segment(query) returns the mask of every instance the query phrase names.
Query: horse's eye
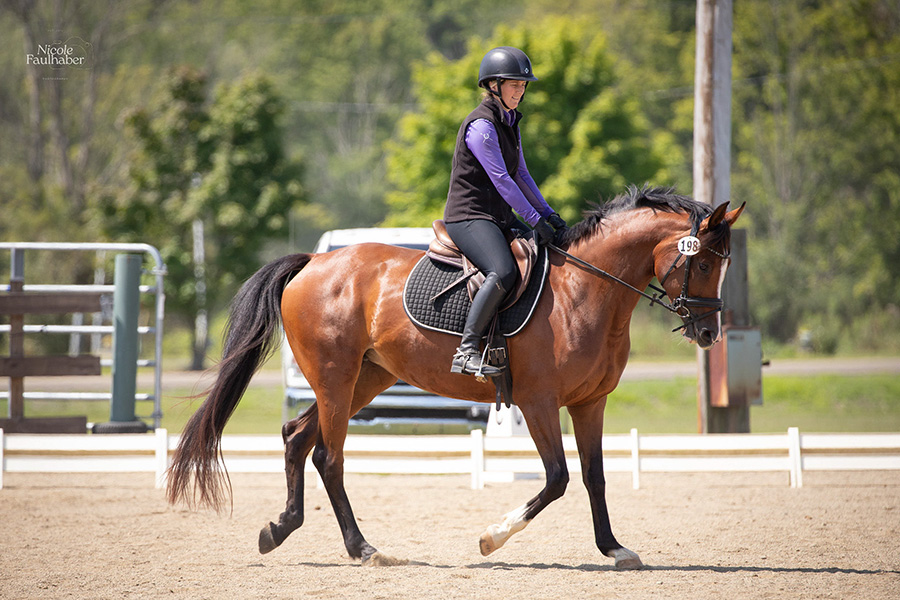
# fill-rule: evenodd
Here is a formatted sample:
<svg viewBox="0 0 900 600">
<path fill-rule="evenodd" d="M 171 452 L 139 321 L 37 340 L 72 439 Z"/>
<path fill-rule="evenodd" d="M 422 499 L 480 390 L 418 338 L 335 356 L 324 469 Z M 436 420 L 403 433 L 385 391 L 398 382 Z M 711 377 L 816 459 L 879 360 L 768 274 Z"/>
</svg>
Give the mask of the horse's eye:
<svg viewBox="0 0 900 600">
<path fill-rule="evenodd" d="M 709 263 L 705 262 L 701 262 L 700 261 L 699 266 L 700 271 L 704 273 L 708 273 L 711 269 L 711 267 Z"/>
</svg>

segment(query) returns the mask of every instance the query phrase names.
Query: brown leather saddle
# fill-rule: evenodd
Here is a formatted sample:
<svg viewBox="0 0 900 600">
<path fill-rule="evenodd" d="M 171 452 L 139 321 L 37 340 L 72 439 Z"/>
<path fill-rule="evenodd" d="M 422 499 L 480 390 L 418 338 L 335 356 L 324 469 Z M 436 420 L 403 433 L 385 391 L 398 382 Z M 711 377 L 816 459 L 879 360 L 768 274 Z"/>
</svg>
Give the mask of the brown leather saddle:
<svg viewBox="0 0 900 600">
<path fill-rule="evenodd" d="M 435 220 L 432 225 L 435 236 L 426 253 L 431 259 L 462 269 L 461 276 L 438 295 L 458 285 L 465 279 L 469 298 L 473 299 L 476 293 L 483 283 L 485 275 L 462 254 L 448 234 L 443 220 Z M 511 306 L 521 298 L 527 287 L 537 261 L 538 253 L 537 245 L 533 239 L 528 239 L 507 234 L 513 256 L 518 266 L 518 274 L 515 284 L 500 307 L 501 311 Z"/>
</svg>

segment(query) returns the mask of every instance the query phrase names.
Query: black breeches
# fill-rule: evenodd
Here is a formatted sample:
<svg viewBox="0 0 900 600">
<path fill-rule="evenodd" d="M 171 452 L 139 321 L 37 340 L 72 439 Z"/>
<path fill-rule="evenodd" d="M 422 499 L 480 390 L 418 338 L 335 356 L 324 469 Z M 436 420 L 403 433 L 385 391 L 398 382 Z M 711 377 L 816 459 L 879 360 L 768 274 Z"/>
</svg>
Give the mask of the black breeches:
<svg viewBox="0 0 900 600">
<path fill-rule="evenodd" d="M 486 276 L 491 273 L 495 273 L 499 277 L 500 283 L 507 292 L 514 286 L 517 275 L 517 266 L 510 249 L 509 243 L 501 229 L 492 221 L 480 219 L 445 224 L 447 231 L 452 240 L 468 259 L 480 269 Z"/>
</svg>

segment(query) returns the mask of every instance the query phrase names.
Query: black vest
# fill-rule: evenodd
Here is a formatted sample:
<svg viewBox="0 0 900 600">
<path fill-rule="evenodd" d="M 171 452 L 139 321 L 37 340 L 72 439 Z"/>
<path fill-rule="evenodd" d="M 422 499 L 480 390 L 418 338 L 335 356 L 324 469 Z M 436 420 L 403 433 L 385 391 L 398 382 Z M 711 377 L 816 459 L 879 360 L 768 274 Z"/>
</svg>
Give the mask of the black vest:
<svg viewBox="0 0 900 600">
<path fill-rule="evenodd" d="M 519 165 L 519 134 L 518 123 L 523 115 L 516 110 L 513 126 L 507 125 L 498 103 L 491 98 L 487 98 L 474 110 L 464 120 L 458 132 L 452 165 L 449 191 L 444 213 L 444 222 L 456 222 L 475 219 L 486 219 L 494 221 L 503 229 L 507 229 L 516 218 L 511 208 L 496 189 L 485 170 L 467 146 L 465 140 L 466 130 L 469 124 L 478 119 L 487 119 L 492 123 L 498 135 L 500 148 L 507 170 L 511 176 L 515 174 Z"/>
</svg>

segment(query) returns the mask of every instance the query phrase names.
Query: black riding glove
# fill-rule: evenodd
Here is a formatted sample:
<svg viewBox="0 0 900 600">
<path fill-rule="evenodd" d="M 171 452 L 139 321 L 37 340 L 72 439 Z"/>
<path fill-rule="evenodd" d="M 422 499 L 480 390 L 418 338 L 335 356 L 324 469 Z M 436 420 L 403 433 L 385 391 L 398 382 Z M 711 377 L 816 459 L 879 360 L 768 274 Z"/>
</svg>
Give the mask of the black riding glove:
<svg viewBox="0 0 900 600">
<path fill-rule="evenodd" d="M 534 227 L 535 240 L 539 246 L 545 246 L 553 241 L 555 233 L 553 229 L 544 218 L 540 218 L 536 225 Z"/>
<path fill-rule="evenodd" d="M 564 245 L 566 234 L 569 229 L 566 223 L 557 213 L 553 213 L 547 220 L 550 225 L 556 230 L 553 241 L 554 245 L 560 246 Z"/>
<path fill-rule="evenodd" d="M 556 230 L 563 229 L 567 229 L 567 225 L 566 221 L 561 218 L 557 213 L 553 213 L 550 217 L 547 218 L 547 222 Z"/>
</svg>

